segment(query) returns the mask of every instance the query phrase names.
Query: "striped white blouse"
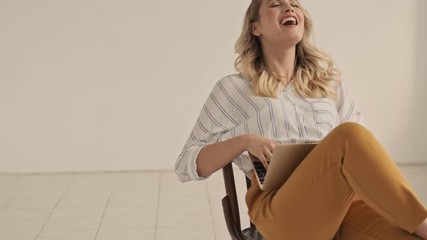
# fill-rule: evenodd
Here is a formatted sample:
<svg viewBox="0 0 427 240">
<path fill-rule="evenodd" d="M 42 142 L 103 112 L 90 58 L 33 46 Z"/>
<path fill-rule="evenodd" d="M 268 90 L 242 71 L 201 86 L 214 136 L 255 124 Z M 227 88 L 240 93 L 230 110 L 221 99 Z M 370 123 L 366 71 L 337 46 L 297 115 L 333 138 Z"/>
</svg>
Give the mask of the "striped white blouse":
<svg viewBox="0 0 427 240">
<path fill-rule="evenodd" d="M 201 180 L 206 178 L 198 176 L 196 169 L 196 159 L 199 152 L 205 145 L 229 139 L 243 134 L 254 134 L 266 137 L 280 143 L 294 143 L 319 141 L 338 125 L 347 121 L 361 122 L 361 114 L 355 103 L 342 82 L 337 83 L 337 100 L 323 98 L 317 99 L 300 97 L 295 90 L 292 82 L 284 89 L 277 99 L 255 96 L 252 91 L 251 82 L 242 78 L 237 74 L 225 77 L 217 82 L 202 109 L 195 125 L 184 147 L 175 164 L 175 170 L 180 181 Z M 252 169 L 248 152 L 244 152 L 233 161 L 249 177 Z"/>
</svg>

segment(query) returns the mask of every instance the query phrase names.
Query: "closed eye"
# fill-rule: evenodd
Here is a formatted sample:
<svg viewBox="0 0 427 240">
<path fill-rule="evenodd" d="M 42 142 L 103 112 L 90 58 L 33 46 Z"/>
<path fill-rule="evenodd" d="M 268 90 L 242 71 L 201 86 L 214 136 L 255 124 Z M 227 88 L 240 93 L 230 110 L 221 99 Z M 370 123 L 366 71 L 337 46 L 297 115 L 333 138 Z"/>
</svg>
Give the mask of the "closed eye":
<svg viewBox="0 0 427 240">
<path fill-rule="evenodd" d="M 299 6 L 298 2 L 292 2 L 291 5 L 293 7 L 299 8 Z"/>
<path fill-rule="evenodd" d="M 292 3 L 291 1 L 291 6 L 297 8 L 299 8 L 300 7 L 298 1 L 293 1 Z"/>
<path fill-rule="evenodd" d="M 282 5 L 278 2 L 276 0 L 274 3 L 273 1 L 270 5 L 271 8 L 277 7 Z M 300 7 L 298 2 L 295 2 L 295 1 L 291 3 L 291 6 L 295 8 L 299 8 Z"/>
<path fill-rule="evenodd" d="M 273 3 L 269 6 L 272 7 L 276 7 L 280 6 L 280 4 L 276 2 Z"/>
</svg>

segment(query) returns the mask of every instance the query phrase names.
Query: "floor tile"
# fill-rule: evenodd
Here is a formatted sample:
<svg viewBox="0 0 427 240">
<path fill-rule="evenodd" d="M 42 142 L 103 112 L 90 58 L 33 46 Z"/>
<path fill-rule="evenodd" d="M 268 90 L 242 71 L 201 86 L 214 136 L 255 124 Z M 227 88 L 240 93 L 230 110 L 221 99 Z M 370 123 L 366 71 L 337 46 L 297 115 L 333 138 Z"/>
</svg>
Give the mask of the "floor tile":
<svg viewBox="0 0 427 240">
<path fill-rule="evenodd" d="M 179 182 L 177 178 L 175 173 L 171 172 L 162 172 L 161 176 L 160 195 L 161 197 L 176 196 L 205 196 L 207 191 L 204 183 L 199 181 L 188 182 L 184 183 Z"/>
<path fill-rule="evenodd" d="M 0 174 L 0 200 L 3 201 L 7 201 L 13 198 L 21 192 L 23 187 L 26 183 L 29 180 L 21 178 L 17 175 L 9 174 Z"/>
<path fill-rule="evenodd" d="M 108 205 L 110 207 L 148 207 L 157 206 L 158 202 L 159 202 L 158 198 L 158 194 L 154 195 L 145 195 L 147 196 L 139 195 L 135 195 L 130 193 L 130 194 L 118 196 L 111 196 Z"/>
<path fill-rule="evenodd" d="M 204 206 L 186 206 L 174 205 L 176 206 L 159 207 L 158 221 L 158 227 L 187 227 L 191 226 L 196 227 L 202 227 L 208 225 L 212 225 L 212 219 L 208 205 Z"/>
<path fill-rule="evenodd" d="M 157 214 L 157 207 L 153 204 L 150 208 L 140 207 L 108 207 L 104 215 L 104 219 L 111 218 L 128 218 L 141 217 L 141 218 Z"/>
<path fill-rule="evenodd" d="M 144 228 L 155 228 L 157 224 L 157 207 L 153 206 L 149 208 L 124 207 L 117 208 L 111 207 L 107 209 L 104 215 L 101 227 L 103 229 L 111 229 L 116 228 L 125 229 L 134 226 L 141 229 Z"/>
<path fill-rule="evenodd" d="M 153 228 L 146 229 L 142 229 L 138 228 L 140 229 L 108 229 L 100 230 L 96 238 L 96 240 L 155 240 L 155 229 Z M 175 238 L 170 238 L 173 239 Z"/>
<path fill-rule="evenodd" d="M 39 198 L 27 199 L 14 199 L 9 201 L 7 205 L 4 209 L 7 210 L 36 210 L 51 209 L 55 208 L 56 204 L 58 203 L 59 199 L 46 198 L 42 198 L 45 196 L 40 196 Z"/>
<path fill-rule="evenodd" d="M 170 239 L 179 240 L 215 240 L 214 230 L 212 228 L 208 227 L 194 227 L 190 228 L 158 228 L 157 231 L 156 236 L 156 240 L 172 240 Z"/>
<path fill-rule="evenodd" d="M 95 230 L 99 228 L 100 223 L 101 219 L 61 219 L 63 220 L 49 221 L 48 223 L 45 227 L 43 231 L 86 231 Z"/>
<path fill-rule="evenodd" d="M 0 240 L 34 240 L 40 232 L 42 230 L 43 226 L 44 223 L 40 222 L 26 221 L 1 221 L 0 224 Z"/>
<path fill-rule="evenodd" d="M 5 211 L 0 211 L 0 222 L 15 221 L 24 221 L 33 222 L 44 223 L 47 221 L 52 210 L 3 210 Z"/>
<path fill-rule="evenodd" d="M 96 235 L 96 229 L 92 229 L 90 230 L 79 230 L 71 231 L 67 230 L 49 231 L 44 231 L 40 234 L 36 240 L 94 240 Z"/>
<path fill-rule="evenodd" d="M 101 223 L 104 209 L 100 208 L 98 209 L 58 209 L 54 211 L 45 226 L 43 231 L 59 231 L 63 230 L 70 231 L 80 231 L 85 230 L 89 231 L 94 229 L 98 229 Z"/>
<path fill-rule="evenodd" d="M 215 235 L 215 239 L 218 240 L 226 240 L 231 239 L 230 235 L 226 227 L 216 227 L 214 230 Z"/>
<path fill-rule="evenodd" d="M 52 213 L 50 219 L 50 220 L 63 219 L 84 219 L 93 218 L 98 219 L 102 218 L 103 215 L 105 211 L 105 208 L 101 207 L 100 208 L 82 209 L 55 209 Z"/>
<path fill-rule="evenodd" d="M 63 194 L 73 180 L 74 176 L 70 174 L 54 174 L 48 175 L 38 174 L 36 175 L 29 175 L 26 177 L 27 181 L 23 184 L 22 189 L 19 193 L 14 196 L 14 199 L 29 199 L 38 198 L 41 196 L 46 199 L 57 199 L 61 198 Z"/>
<path fill-rule="evenodd" d="M 144 218 L 140 217 L 126 218 L 109 218 L 105 219 L 102 221 L 100 229 L 103 230 L 113 230 L 111 229 L 123 230 L 130 229 L 128 230 L 135 229 L 140 229 L 155 228 L 156 226 L 156 217 L 154 216 L 149 216 L 151 217 Z"/>
<path fill-rule="evenodd" d="M 111 193 L 110 198 L 109 206 L 137 206 L 146 207 L 150 206 L 157 205 L 159 196 L 160 180 L 160 172 L 154 173 L 150 172 L 148 173 L 128 173 L 124 174 L 119 178 L 117 183 Z"/>
<path fill-rule="evenodd" d="M 104 214 L 103 219 L 101 226 L 102 229 L 112 229 L 117 228 L 121 229 L 136 228 L 142 229 L 143 228 L 155 228 L 157 221 L 157 211 L 156 207 L 146 208 L 125 207 L 115 208 L 109 207 Z"/>
<path fill-rule="evenodd" d="M 69 199 L 87 198 L 85 197 L 92 198 L 109 198 L 112 190 L 114 187 L 120 174 L 114 173 L 97 173 L 91 174 L 78 174 L 70 185 L 65 193 L 64 192 L 63 198 L 66 199 L 71 198 Z"/>
<path fill-rule="evenodd" d="M 123 193 L 133 193 L 137 195 L 142 193 L 143 194 L 148 194 L 150 195 L 158 193 L 159 186 L 161 173 L 159 172 L 139 172 L 135 173 L 123 173 L 118 177 L 117 182 L 112 191 L 112 195 L 120 195 Z"/>
<path fill-rule="evenodd" d="M 103 198 L 95 198 L 86 197 L 82 198 L 73 198 L 75 199 L 69 198 L 61 199 L 56 207 L 56 209 L 69 209 L 88 208 L 101 208 L 106 207 L 107 204 L 109 199 L 105 197 Z"/>
<path fill-rule="evenodd" d="M 162 228 L 166 227 L 193 227 L 197 228 L 212 225 L 212 217 L 208 215 L 183 215 L 179 216 L 175 215 L 161 215 L 158 217 L 158 221 L 157 226 Z"/>
</svg>

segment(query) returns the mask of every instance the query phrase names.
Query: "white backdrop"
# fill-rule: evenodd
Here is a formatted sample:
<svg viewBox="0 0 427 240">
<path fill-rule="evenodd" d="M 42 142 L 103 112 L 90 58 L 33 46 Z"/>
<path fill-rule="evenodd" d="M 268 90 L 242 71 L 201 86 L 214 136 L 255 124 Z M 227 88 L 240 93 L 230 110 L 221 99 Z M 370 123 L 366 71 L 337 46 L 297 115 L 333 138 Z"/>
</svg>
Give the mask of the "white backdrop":
<svg viewBox="0 0 427 240">
<path fill-rule="evenodd" d="M 225 75 L 234 72 L 233 64 L 234 60 L 233 45 L 240 32 L 244 12 L 250 0 L 190 0 L 168 1 L 128 0 L 62 0 L 56 1 L 0 0 L 0 172 L 43 172 L 171 169 L 195 121 L 201 107 L 215 82 Z M 316 43 L 335 58 L 363 111 L 366 125 L 375 133 L 397 162 L 406 163 L 427 162 L 427 149 L 424 139 L 427 133 L 423 120 L 427 117 L 426 109 L 427 53 L 427 20 L 424 13 L 427 9 L 425 0 L 391 1 L 316 1 L 304 0 L 305 5 L 314 18 Z"/>
</svg>

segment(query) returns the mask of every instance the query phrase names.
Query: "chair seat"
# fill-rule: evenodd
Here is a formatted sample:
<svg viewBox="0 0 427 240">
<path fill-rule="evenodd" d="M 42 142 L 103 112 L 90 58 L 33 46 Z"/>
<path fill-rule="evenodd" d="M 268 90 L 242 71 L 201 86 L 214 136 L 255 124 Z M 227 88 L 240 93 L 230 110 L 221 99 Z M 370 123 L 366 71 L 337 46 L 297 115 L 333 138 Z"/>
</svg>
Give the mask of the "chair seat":
<svg viewBox="0 0 427 240">
<path fill-rule="evenodd" d="M 264 240 L 264 239 L 261 235 L 257 230 L 255 227 L 249 227 L 251 228 L 247 228 L 242 231 L 244 236 L 245 236 L 247 240 Z"/>
</svg>

